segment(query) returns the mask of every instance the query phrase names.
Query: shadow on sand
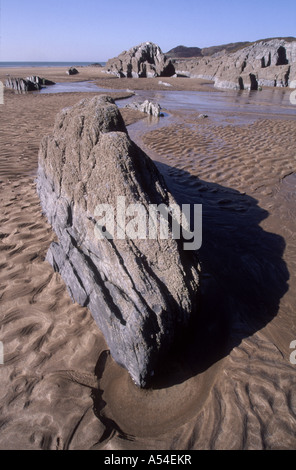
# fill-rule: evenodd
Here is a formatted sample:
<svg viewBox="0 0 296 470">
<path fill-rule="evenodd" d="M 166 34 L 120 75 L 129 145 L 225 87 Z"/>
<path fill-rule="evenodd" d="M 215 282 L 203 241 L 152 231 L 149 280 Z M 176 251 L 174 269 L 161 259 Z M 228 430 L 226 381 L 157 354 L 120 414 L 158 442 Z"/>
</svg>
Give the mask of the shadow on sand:
<svg viewBox="0 0 296 470">
<path fill-rule="evenodd" d="M 261 222 L 269 216 L 268 212 L 258 206 L 258 201 L 251 197 L 236 190 L 213 183 L 205 182 L 185 171 L 174 168 L 162 163 L 155 162 L 166 181 L 167 185 L 179 204 L 203 204 L 203 243 L 198 255 L 202 265 L 200 310 L 194 315 L 188 333 L 177 340 L 173 349 L 164 364 L 160 364 L 150 387 L 155 390 L 166 388 L 182 383 L 206 370 L 224 357 L 245 338 L 260 330 L 276 316 L 281 298 L 288 289 L 289 273 L 282 257 L 285 249 L 285 240 L 276 234 L 265 232 L 260 226 Z M 97 370 L 101 368 L 101 357 L 97 365 Z"/>
<path fill-rule="evenodd" d="M 149 390 L 142 390 L 135 386 L 127 373 L 113 361 L 108 351 L 103 351 L 97 361 L 96 372 L 99 388 L 93 391 L 94 412 L 105 427 L 105 431 L 98 444 L 98 448 L 116 434 L 126 440 L 133 440 L 138 436 L 146 437 L 160 435 L 173 429 L 187 421 L 202 408 L 221 366 L 221 360 L 227 356 L 234 347 L 239 345 L 243 339 L 261 329 L 277 315 L 281 298 L 288 289 L 289 273 L 282 257 L 285 249 L 285 242 L 282 237 L 265 231 L 259 225 L 270 214 L 259 206 L 257 200 L 230 188 L 203 181 L 188 173 L 157 162 L 158 168 L 163 175 L 170 190 L 179 204 L 203 204 L 203 241 L 199 256 L 202 268 L 200 306 L 193 316 L 189 331 L 177 340 L 167 359 L 160 364 Z"/>
<path fill-rule="evenodd" d="M 288 290 L 289 271 L 282 257 L 285 249 L 285 241 L 281 236 L 264 231 L 260 226 L 261 222 L 268 217 L 269 213 L 258 206 L 258 201 L 250 196 L 220 185 L 203 181 L 185 171 L 176 169 L 161 163 L 157 163 L 158 168 L 162 173 L 171 192 L 179 204 L 203 204 L 203 242 L 199 254 L 202 267 L 200 311 L 194 316 L 188 335 L 179 340 L 170 356 L 171 368 L 166 363 L 158 372 L 153 388 L 159 388 L 172 386 L 200 373 L 224 357 L 245 338 L 260 330 L 277 315 L 281 298 Z"/>
</svg>

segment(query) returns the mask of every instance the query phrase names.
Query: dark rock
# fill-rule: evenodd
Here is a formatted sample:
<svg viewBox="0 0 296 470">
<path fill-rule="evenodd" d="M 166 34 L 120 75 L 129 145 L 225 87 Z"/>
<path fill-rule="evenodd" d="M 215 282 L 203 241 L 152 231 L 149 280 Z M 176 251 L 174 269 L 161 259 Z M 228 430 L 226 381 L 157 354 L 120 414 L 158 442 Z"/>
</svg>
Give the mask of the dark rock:
<svg viewBox="0 0 296 470">
<path fill-rule="evenodd" d="M 77 69 L 74 67 L 72 67 L 68 69 L 67 74 L 70 75 L 75 75 L 79 73 Z"/>
<path fill-rule="evenodd" d="M 56 85 L 54 84 L 56 83 L 52 81 L 44 78 L 42 78 L 38 76 L 30 76 L 32 77 L 27 77 L 27 80 L 37 85 L 44 86 Z"/>
<path fill-rule="evenodd" d="M 155 44 L 150 42 L 146 42 L 132 48 L 128 51 L 124 51 L 117 57 L 109 60 L 106 65 L 106 71 L 119 77 L 139 78 L 143 77 L 148 78 L 156 77 L 160 76 L 165 77 L 173 76 L 175 73 L 174 65 L 169 58 L 168 60 L 159 47 Z"/>
<path fill-rule="evenodd" d="M 154 163 L 145 153 L 130 140 L 119 110 L 112 99 L 106 96 L 98 96 L 92 99 L 86 99 L 61 112 L 57 117 L 52 135 L 43 139 L 40 147 L 37 188 L 43 211 L 57 234 L 58 242 L 51 245 L 46 258 L 62 276 L 73 299 L 81 305 L 88 307 L 104 335 L 114 359 L 128 370 L 134 381 L 141 387 L 146 386 L 159 362 L 168 352 L 178 332 L 187 327 L 197 307 L 199 276 L 196 252 L 184 251 L 182 241 L 169 238 L 163 241 L 158 234 L 155 240 L 127 239 L 98 239 L 98 218 L 97 208 L 99 204 L 107 203 L 114 207 L 116 218 L 120 214 L 117 209 L 118 197 L 126 197 L 126 205 L 140 203 L 148 210 L 149 205 L 163 203 L 169 206 L 175 203 Z"/>
</svg>

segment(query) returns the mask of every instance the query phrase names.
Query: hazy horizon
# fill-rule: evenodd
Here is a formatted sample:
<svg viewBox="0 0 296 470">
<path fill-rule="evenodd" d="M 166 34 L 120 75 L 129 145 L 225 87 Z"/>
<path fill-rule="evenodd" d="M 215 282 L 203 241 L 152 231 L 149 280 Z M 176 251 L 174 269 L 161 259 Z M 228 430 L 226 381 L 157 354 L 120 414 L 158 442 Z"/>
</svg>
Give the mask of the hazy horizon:
<svg viewBox="0 0 296 470">
<path fill-rule="evenodd" d="M 0 62 L 104 62 L 135 45 L 148 41 L 156 42 L 164 53 L 179 45 L 190 47 L 207 47 L 235 42 L 254 41 L 265 38 L 295 36 L 295 27 L 296 5 L 294 0 L 286 0 L 285 5 L 285 14 L 279 15 L 279 4 L 276 0 L 248 1 L 248 6 L 223 0 L 204 2 L 197 0 L 187 0 L 183 2 L 172 0 L 152 0 L 148 3 L 133 0 L 106 2 L 94 0 L 53 0 L 47 4 L 41 4 L 35 0 L 0 0 L 1 9 L 0 28 Z"/>
</svg>

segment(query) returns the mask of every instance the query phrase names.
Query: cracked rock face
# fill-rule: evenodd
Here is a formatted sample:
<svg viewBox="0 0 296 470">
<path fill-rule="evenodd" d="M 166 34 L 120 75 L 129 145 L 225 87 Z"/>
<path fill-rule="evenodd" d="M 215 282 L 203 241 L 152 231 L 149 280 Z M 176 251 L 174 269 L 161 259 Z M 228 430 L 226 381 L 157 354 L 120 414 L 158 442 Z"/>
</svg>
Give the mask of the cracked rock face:
<svg viewBox="0 0 296 470">
<path fill-rule="evenodd" d="M 178 331 L 187 326 L 192 315 L 196 311 L 199 286 L 198 261 L 194 252 L 183 251 L 183 245 L 180 240 L 156 238 L 152 240 L 124 238 L 99 239 L 96 233 L 98 204 L 108 204 L 114 208 L 116 217 L 118 197 L 125 197 L 126 205 L 140 203 L 148 210 L 149 205 L 162 203 L 169 205 L 175 203 L 155 165 L 146 154 L 130 140 L 119 110 L 109 96 L 99 96 L 92 99 L 86 99 L 63 111 L 57 117 L 52 135 L 44 138 L 40 146 L 37 188 L 43 211 L 57 235 L 59 243 L 52 243 L 48 251 L 47 259 L 62 277 L 73 300 L 89 308 L 94 318 L 104 335 L 113 357 L 118 363 L 127 369 L 135 382 L 142 387 L 147 385 L 158 363 L 168 352 Z"/>
</svg>

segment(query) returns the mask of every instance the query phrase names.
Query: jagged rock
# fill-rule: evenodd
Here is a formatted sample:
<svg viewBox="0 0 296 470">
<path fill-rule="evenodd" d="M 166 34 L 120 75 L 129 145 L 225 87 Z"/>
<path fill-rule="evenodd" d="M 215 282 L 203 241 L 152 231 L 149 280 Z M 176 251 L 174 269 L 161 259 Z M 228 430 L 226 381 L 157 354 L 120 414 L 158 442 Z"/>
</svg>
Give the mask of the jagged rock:
<svg viewBox="0 0 296 470">
<path fill-rule="evenodd" d="M 38 85 L 43 86 L 55 85 L 55 82 L 52 81 L 44 78 L 42 78 L 38 76 L 29 76 L 31 77 L 27 77 L 27 80 L 33 83 Z"/>
<path fill-rule="evenodd" d="M 17 78 L 9 77 L 6 81 L 5 85 L 6 87 L 14 90 L 19 93 L 25 93 L 29 91 L 39 90 L 41 87 L 40 85 L 29 80 L 28 79 L 26 80 L 22 78 Z"/>
<path fill-rule="evenodd" d="M 159 104 L 155 104 L 149 101 L 150 100 L 146 100 L 142 103 L 138 103 L 134 102 L 127 105 L 125 106 L 128 108 L 138 110 L 149 115 L 156 116 L 154 117 L 159 117 L 161 114 L 161 108 Z"/>
<path fill-rule="evenodd" d="M 296 40 L 288 41 L 284 39 L 272 39 L 270 40 L 258 41 L 231 53 L 221 51 L 209 57 L 203 57 L 192 60 L 178 60 L 174 61 L 175 68 L 177 74 L 182 74 L 194 78 L 201 78 L 215 81 L 215 87 L 238 89 L 258 89 L 259 86 L 266 86 L 287 87 L 295 80 L 296 52 Z"/>
<path fill-rule="evenodd" d="M 74 67 L 72 67 L 68 69 L 66 73 L 69 75 L 75 75 L 79 73 L 77 69 Z"/>
<path fill-rule="evenodd" d="M 57 116 L 52 136 L 44 137 L 40 147 L 37 186 L 42 208 L 58 237 L 58 243 L 52 243 L 47 254 L 47 259 L 63 278 L 72 298 L 81 305 L 88 307 L 104 335 L 113 357 L 117 362 L 127 369 L 135 382 L 142 387 L 146 386 L 160 361 L 168 352 L 178 332 L 187 327 L 197 307 L 199 284 L 198 262 L 196 252 L 184 251 L 182 241 L 169 237 L 163 241 L 158 232 L 156 239 L 134 239 L 116 236 L 112 239 L 99 239 L 98 234 L 104 230 L 98 220 L 98 205 L 108 203 L 114 210 L 115 219 L 123 217 L 118 204 L 119 197 L 125 197 L 126 205 L 140 203 L 147 211 L 151 204 L 163 204 L 170 206 L 175 203 L 155 165 L 145 153 L 130 140 L 119 110 L 112 99 L 107 96 L 97 96 L 92 99 L 85 99 L 70 108 L 64 110 Z M 124 227 L 123 221 L 118 227 Z M 172 227 L 169 223 L 170 235 Z"/>
<path fill-rule="evenodd" d="M 144 77 L 148 78 L 161 76 L 162 77 L 174 75 L 175 70 L 171 60 L 167 59 L 159 47 L 155 44 L 150 42 L 146 42 L 132 48 L 128 51 L 122 52 L 119 56 L 108 61 L 105 68 L 107 72 L 115 75 L 119 77 L 124 77 L 135 78 Z"/>
<path fill-rule="evenodd" d="M 39 90 L 45 85 L 54 85 L 55 83 L 51 81 L 44 78 L 41 78 L 37 76 L 30 76 L 25 79 L 21 78 L 17 78 L 9 77 L 6 81 L 5 86 L 8 88 L 13 89 L 18 92 L 20 93 L 24 93 L 30 91 Z"/>
</svg>

